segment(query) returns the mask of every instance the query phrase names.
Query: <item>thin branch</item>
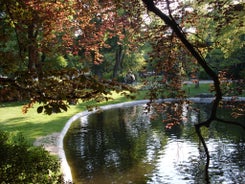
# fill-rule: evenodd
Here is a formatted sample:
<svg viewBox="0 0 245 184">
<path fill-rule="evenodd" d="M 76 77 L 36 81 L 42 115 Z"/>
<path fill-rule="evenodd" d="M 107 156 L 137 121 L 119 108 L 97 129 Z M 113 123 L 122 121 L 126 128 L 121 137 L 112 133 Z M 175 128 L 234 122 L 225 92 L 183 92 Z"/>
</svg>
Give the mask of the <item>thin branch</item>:
<svg viewBox="0 0 245 184">
<path fill-rule="evenodd" d="M 168 12 L 169 14 L 169 16 L 173 21 L 174 19 L 171 12 L 170 4 L 169 0 L 166 0 Z"/>
<path fill-rule="evenodd" d="M 235 125 L 238 126 L 239 126 L 245 130 L 245 124 L 243 124 L 238 122 L 226 120 L 216 117 L 214 120 L 216 120 L 222 123 Z"/>
</svg>

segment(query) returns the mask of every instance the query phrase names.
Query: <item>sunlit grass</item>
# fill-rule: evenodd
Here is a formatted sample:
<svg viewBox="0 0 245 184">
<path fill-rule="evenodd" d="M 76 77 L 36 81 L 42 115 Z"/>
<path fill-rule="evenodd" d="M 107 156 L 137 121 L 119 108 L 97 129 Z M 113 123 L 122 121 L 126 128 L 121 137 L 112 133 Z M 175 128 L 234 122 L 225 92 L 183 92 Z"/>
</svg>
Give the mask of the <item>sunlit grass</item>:
<svg viewBox="0 0 245 184">
<path fill-rule="evenodd" d="M 65 113 L 55 114 L 51 116 L 43 114 L 39 114 L 36 112 L 36 108 L 32 108 L 27 112 L 29 113 L 23 114 L 21 110 L 22 108 L 22 104 L 8 103 L 8 107 L 5 107 L 1 106 L 0 111 L 1 116 L 0 119 L 0 128 L 1 130 L 5 130 L 13 132 L 21 132 L 25 138 L 26 137 L 30 142 L 34 141 L 37 137 L 44 136 L 50 134 L 54 132 L 60 132 L 68 119 L 73 115 L 76 111 L 74 107 L 71 107 L 69 111 Z M 10 105 L 13 104 L 13 106 Z"/>
<path fill-rule="evenodd" d="M 22 107 L 25 103 L 15 102 L 10 103 L 6 103 L 0 104 L 0 130 L 4 130 L 14 132 L 21 132 L 26 139 L 32 143 L 37 137 L 43 136 L 51 134 L 55 132 L 60 132 L 64 126 L 67 121 L 74 115 L 85 110 L 87 106 L 92 104 L 89 102 L 80 103 L 76 105 L 70 105 L 70 106 L 67 112 L 65 112 L 49 115 L 43 114 L 38 114 L 36 110 L 38 106 L 38 103 L 25 114 L 22 113 Z M 130 101 L 131 99 L 125 97 L 115 92 L 113 92 L 111 96 L 114 100 L 109 100 L 109 101 L 97 104 L 99 106 L 103 105 L 119 103 L 121 102 Z M 137 99 L 141 98 L 138 92 Z"/>
<path fill-rule="evenodd" d="M 207 83 L 208 84 L 200 84 L 198 88 L 195 87 L 195 84 L 188 84 L 183 86 L 183 88 L 185 91 L 187 95 L 188 96 L 190 97 L 197 96 L 197 95 L 206 93 L 207 94 L 212 93 L 210 92 L 211 84 Z"/>
<path fill-rule="evenodd" d="M 64 112 L 56 114 L 49 115 L 43 114 L 38 114 L 36 110 L 38 104 L 35 105 L 34 108 L 29 109 L 28 113 L 23 114 L 21 110 L 24 103 L 17 102 L 9 103 L 0 104 L 0 129 L 13 132 L 21 132 L 26 139 L 31 143 L 37 138 L 41 136 L 45 136 L 51 134 L 55 132 L 60 132 L 63 128 L 67 121 L 74 115 L 85 110 L 87 106 L 92 104 L 88 102 L 84 103 L 80 103 L 77 105 L 71 105 L 67 112 Z M 106 102 L 100 103 L 98 104 L 99 106 L 124 102 L 132 100 L 113 91 L 111 96 L 113 99 Z M 201 83 L 200 88 L 196 88 L 192 85 L 188 86 L 190 90 L 190 95 L 194 95 L 200 93 L 208 92 L 209 86 L 210 85 L 202 84 Z M 146 90 L 138 90 L 138 92 L 134 94 L 136 100 L 140 100 L 145 98 Z"/>
</svg>

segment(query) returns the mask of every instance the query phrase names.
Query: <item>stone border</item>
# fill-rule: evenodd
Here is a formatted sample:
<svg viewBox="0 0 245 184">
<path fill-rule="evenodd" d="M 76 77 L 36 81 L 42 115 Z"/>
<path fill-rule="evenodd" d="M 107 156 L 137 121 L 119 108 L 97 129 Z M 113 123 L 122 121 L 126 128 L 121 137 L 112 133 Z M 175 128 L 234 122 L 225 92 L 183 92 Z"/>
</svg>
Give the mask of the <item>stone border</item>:
<svg viewBox="0 0 245 184">
<path fill-rule="evenodd" d="M 73 122 L 79 118 L 90 115 L 91 114 L 96 112 L 96 110 L 94 111 L 84 111 L 80 113 L 76 114 L 69 119 L 65 125 L 65 126 L 61 132 L 58 137 L 58 156 L 60 157 L 61 163 L 61 170 L 63 174 L 64 178 L 64 180 L 68 182 L 72 182 L 72 176 L 70 167 L 66 159 L 65 153 L 64 150 L 64 146 L 63 142 L 64 138 L 70 127 Z M 101 110 L 105 110 L 113 108 L 126 107 L 132 106 L 135 105 L 145 104 L 149 102 L 149 100 L 137 100 L 139 101 L 126 102 L 115 104 L 107 105 L 100 107 Z M 198 103 L 211 103 L 214 99 L 214 97 L 210 98 L 192 97 L 194 98 L 188 98 L 190 101 Z M 176 99 L 172 98 L 168 98 L 170 99 L 158 100 L 159 101 L 167 101 L 171 102 L 172 101 L 176 101 Z M 230 97 L 223 97 L 223 100 L 226 101 L 230 101 L 234 98 Z M 238 101 L 245 101 L 245 97 L 239 97 L 235 100 Z"/>
</svg>

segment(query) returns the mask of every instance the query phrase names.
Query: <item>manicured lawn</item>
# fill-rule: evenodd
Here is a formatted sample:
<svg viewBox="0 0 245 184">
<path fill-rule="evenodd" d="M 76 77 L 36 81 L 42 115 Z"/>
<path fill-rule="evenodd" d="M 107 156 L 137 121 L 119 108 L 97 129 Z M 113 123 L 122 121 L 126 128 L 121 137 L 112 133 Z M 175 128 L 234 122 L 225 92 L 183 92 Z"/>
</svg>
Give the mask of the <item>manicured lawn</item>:
<svg viewBox="0 0 245 184">
<path fill-rule="evenodd" d="M 5 130 L 13 132 L 22 132 L 25 138 L 31 142 L 32 142 L 38 137 L 47 135 L 52 133 L 61 131 L 67 120 L 75 113 L 76 113 L 76 108 L 71 106 L 70 111 L 69 111 L 65 113 L 55 114 L 51 116 L 43 114 L 38 114 L 34 108 L 29 110 L 30 111 L 26 114 L 22 114 L 21 109 L 23 104 L 17 103 L 19 104 L 13 103 L 6 103 L 8 104 L 1 105 L 0 112 L 1 116 L 0 117 L 0 128 L 1 130 Z"/>
<path fill-rule="evenodd" d="M 186 93 L 189 97 L 192 96 L 190 97 L 196 96 L 200 94 L 207 93 L 211 93 L 210 90 L 210 88 L 211 84 L 206 84 L 207 83 L 203 84 L 200 84 L 199 88 L 195 88 L 195 85 L 193 84 L 188 84 L 183 86 L 185 87 L 183 87 Z"/>
<path fill-rule="evenodd" d="M 77 105 L 71 105 L 67 112 L 49 115 L 43 114 L 38 114 L 35 108 L 30 109 L 27 114 L 23 114 L 21 110 L 24 103 L 16 102 L 6 103 L 0 104 L 0 130 L 4 130 L 14 132 L 21 132 L 26 139 L 32 143 L 37 137 L 48 135 L 55 132 L 60 132 L 64 126 L 67 121 L 74 115 L 82 111 L 86 110 L 86 106 L 90 103 L 81 103 Z M 127 101 L 131 100 L 114 92 L 112 96 L 115 100 L 102 103 L 99 105 L 113 104 Z M 142 96 L 138 95 L 138 100 Z"/>
<path fill-rule="evenodd" d="M 17 102 L 7 103 L 0 104 L 0 130 L 4 130 L 14 132 L 21 132 L 26 139 L 31 143 L 38 137 L 47 135 L 51 134 L 55 132 L 60 132 L 63 128 L 67 121 L 75 114 L 80 112 L 86 110 L 86 106 L 89 103 L 81 103 L 77 105 L 71 105 L 67 112 L 60 113 L 56 114 L 52 114 L 51 116 L 43 114 L 38 114 L 35 108 L 30 109 L 27 114 L 23 114 L 21 110 L 23 103 Z M 196 88 L 192 85 L 184 87 L 190 92 L 189 96 L 194 96 L 200 93 L 208 93 L 209 84 L 200 84 L 200 88 Z M 117 93 L 113 93 L 112 96 L 115 99 L 112 101 L 110 101 L 99 104 L 99 105 L 103 105 L 119 103 L 131 100 Z M 136 95 L 136 100 L 143 99 L 146 91 L 139 91 Z"/>
</svg>

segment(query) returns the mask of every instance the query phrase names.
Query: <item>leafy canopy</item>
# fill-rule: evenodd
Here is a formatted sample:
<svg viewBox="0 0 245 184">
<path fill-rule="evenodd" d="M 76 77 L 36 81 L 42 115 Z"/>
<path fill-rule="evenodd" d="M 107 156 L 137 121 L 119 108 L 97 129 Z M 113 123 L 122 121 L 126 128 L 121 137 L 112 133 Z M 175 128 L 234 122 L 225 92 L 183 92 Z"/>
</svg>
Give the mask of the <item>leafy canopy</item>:
<svg viewBox="0 0 245 184">
<path fill-rule="evenodd" d="M 109 99 L 105 96 L 113 90 L 118 91 L 126 90 L 132 92 L 132 88 L 113 80 L 107 80 L 101 79 L 91 74 L 90 62 L 99 67 L 104 60 L 110 61 L 110 54 L 103 56 L 103 51 L 112 45 L 108 44 L 110 39 L 118 38 L 116 45 L 126 44 L 128 50 L 134 52 L 146 41 L 151 47 L 144 57 L 156 74 L 163 74 L 149 93 L 152 100 L 160 97 L 185 97 L 181 84 L 184 77 L 197 77 L 200 67 L 205 71 L 214 82 L 214 88 L 217 98 L 217 104 L 225 93 L 220 84 L 225 79 L 225 75 L 219 75 L 215 69 L 211 67 L 205 57 L 218 51 L 222 51 L 224 59 L 232 55 L 233 51 L 244 47 L 244 39 L 239 39 L 244 33 L 243 17 L 244 13 L 244 3 L 230 0 L 224 1 L 201 0 L 196 1 L 162 0 L 152 1 L 142 0 L 110 0 L 106 1 L 96 0 L 85 2 L 73 0 L 58 0 L 54 1 L 42 0 L 0 0 L 0 17 L 1 34 L 0 41 L 0 57 L 1 61 L 0 68 L 1 73 L 0 82 L 2 99 L 29 99 L 29 103 L 23 108 L 24 112 L 35 103 L 41 103 L 38 112 L 45 112 L 49 114 L 67 109 L 69 104 L 82 100 L 92 100 L 99 101 Z M 164 94 L 165 89 L 169 90 L 168 96 Z"/>
</svg>

